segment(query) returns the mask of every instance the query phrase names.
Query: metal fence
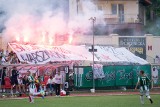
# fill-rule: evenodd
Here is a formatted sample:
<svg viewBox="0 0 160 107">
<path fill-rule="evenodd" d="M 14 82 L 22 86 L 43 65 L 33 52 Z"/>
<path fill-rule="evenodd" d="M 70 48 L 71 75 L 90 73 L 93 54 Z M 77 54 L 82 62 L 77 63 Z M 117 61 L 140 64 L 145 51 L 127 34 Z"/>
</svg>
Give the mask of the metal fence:
<svg viewBox="0 0 160 107">
<path fill-rule="evenodd" d="M 160 64 L 152 64 L 151 66 L 151 70 L 153 83 L 153 88 L 160 88 Z"/>
<path fill-rule="evenodd" d="M 107 24 L 111 24 L 126 23 L 140 23 L 143 21 L 139 18 L 138 18 L 137 14 L 118 14 L 120 15 L 116 14 L 104 14 L 104 16 L 98 19 L 97 18 L 97 22 L 102 22 L 99 20 L 104 20 Z"/>
</svg>

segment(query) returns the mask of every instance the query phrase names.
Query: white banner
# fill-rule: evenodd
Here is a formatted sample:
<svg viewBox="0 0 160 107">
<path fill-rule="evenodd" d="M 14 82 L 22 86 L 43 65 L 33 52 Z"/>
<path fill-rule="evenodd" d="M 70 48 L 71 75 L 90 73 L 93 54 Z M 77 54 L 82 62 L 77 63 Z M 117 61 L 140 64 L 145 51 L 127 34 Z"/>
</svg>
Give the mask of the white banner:
<svg viewBox="0 0 160 107">
<path fill-rule="evenodd" d="M 103 65 L 101 64 L 94 64 L 94 79 L 101 79 L 105 77 L 104 71 L 103 70 Z M 93 70 L 93 66 L 92 64 L 92 68 Z"/>
<path fill-rule="evenodd" d="M 158 69 L 155 67 L 153 67 L 152 70 L 152 79 L 154 83 L 154 84 L 158 84 Z"/>
<path fill-rule="evenodd" d="M 95 55 L 97 59 L 101 62 L 117 62 L 124 63 L 122 62 L 127 63 L 132 63 L 143 64 L 147 64 L 149 63 L 145 60 L 137 56 L 136 56 L 125 48 L 124 47 L 120 48 L 117 48 L 109 46 L 95 46 L 95 49 L 97 49 L 97 52 L 95 52 Z M 91 47 L 87 47 L 88 49 Z"/>
<path fill-rule="evenodd" d="M 26 62 L 30 64 L 44 64 L 51 61 L 51 62 L 60 61 L 78 61 L 76 60 L 83 61 L 92 61 L 93 59 L 93 54 L 87 50 L 92 47 L 84 46 L 75 46 L 71 45 L 53 46 L 34 45 L 25 45 L 14 43 L 9 43 L 9 45 L 14 52 L 16 53 L 18 57 L 21 62 Z M 106 46 L 95 46 L 95 49 L 97 49 L 97 52 L 95 52 L 95 61 L 102 62 L 118 62 L 122 63 L 124 62 L 131 63 L 148 64 L 148 62 L 143 59 L 136 56 L 129 51 L 125 48 L 117 48 Z"/>
<path fill-rule="evenodd" d="M 17 55 L 20 61 L 22 62 L 26 62 L 30 64 L 44 64 L 51 61 L 53 62 L 58 61 L 67 61 L 86 60 L 91 61 L 92 59 L 92 54 L 85 49 L 85 47 L 81 46 L 82 47 L 78 46 L 65 45 L 61 46 L 50 46 L 32 45 L 23 45 L 15 43 L 10 43 L 9 45 L 12 49 Z M 96 58 L 95 61 L 98 61 Z"/>
</svg>

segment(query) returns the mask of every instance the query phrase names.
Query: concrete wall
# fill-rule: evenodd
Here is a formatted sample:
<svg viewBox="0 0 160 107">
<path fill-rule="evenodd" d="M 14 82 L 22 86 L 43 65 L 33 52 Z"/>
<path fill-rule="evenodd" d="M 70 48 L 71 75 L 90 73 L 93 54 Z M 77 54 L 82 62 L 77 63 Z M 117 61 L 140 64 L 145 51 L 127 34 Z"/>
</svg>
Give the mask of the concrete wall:
<svg viewBox="0 0 160 107">
<path fill-rule="evenodd" d="M 4 47 L 1 45 L 3 45 L 2 42 L 2 34 L 0 32 L 0 48 Z"/>
<path fill-rule="evenodd" d="M 91 35 L 85 35 L 87 36 L 81 35 L 76 35 L 73 40 L 73 44 L 92 44 L 93 42 L 93 36 Z M 102 35 L 104 36 L 94 36 L 95 40 L 94 38 L 95 42 L 95 44 L 99 45 L 97 44 L 104 45 L 112 45 L 114 40 L 113 41 L 113 37 L 112 36 L 108 36 Z"/>
<path fill-rule="evenodd" d="M 130 23 L 132 23 L 136 21 L 137 19 L 138 11 L 138 7 L 137 0 L 133 1 L 108 1 L 107 6 L 108 7 L 107 10 L 105 10 L 107 14 L 110 13 L 108 14 L 112 14 L 111 11 L 111 4 L 123 4 L 124 6 L 124 18 L 125 20 L 123 21 Z"/>
<path fill-rule="evenodd" d="M 124 4 L 124 14 L 133 15 L 137 15 L 139 11 L 138 10 L 138 5 L 137 0 L 129 1 L 130 0 L 126 1 L 128 0 L 124 1 L 120 1 L 122 0 L 116 1 L 109 0 L 107 1 L 97 1 L 97 6 L 102 6 L 103 10 L 104 10 L 104 14 L 112 14 L 111 5 L 112 4 Z M 137 17 L 138 16 L 134 17 L 137 18 Z"/>
<path fill-rule="evenodd" d="M 0 33 L 0 49 L 2 49 L 6 50 L 7 48 L 8 42 L 5 41 L 3 37 L 3 35 L 4 34 Z"/>
<path fill-rule="evenodd" d="M 160 63 L 160 36 L 147 35 L 146 38 L 147 38 L 146 41 L 147 39 L 146 51 L 148 58 L 147 60 L 152 63 Z M 156 56 L 159 56 L 159 58 L 156 58 Z"/>
<path fill-rule="evenodd" d="M 104 17 L 101 18 L 106 19 L 106 22 L 110 23 L 112 20 L 112 23 L 116 23 L 119 19 L 118 13 L 117 15 L 112 15 L 112 9 L 111 5 L 114 4 L 124 4 L 124 18 L 125 20 L 123 21 L 130 23 L 136 22 L 137 18 L 137 16 L 139 13 L 139 3 L 138 5 L 137 0 L 124 0 L 126 1 L 121 0 L 117 1 L 119 0 L 113 1 L 115 0 L 96 0 L 94 4 L 96 4 L 97 5 L 95 9 L 94 8 L 95 13 L 97 9 L 98 10 L 99 6 L 100 7 L 104 13 Z M 78 14 L 82 14 L 85 13 L 85 9 L 84 11 L 83 6 L 82 4 L 83 0 L 78 0 L 79 1 L 75 0 L 70 0 L 70 19 L 71 19 Z M 77 4 L 77 3 L 78 3 L 78 7 Z M 78 8 L 78 11 L 77 9 Z"/>
<path fill-rule="evenodd" d="M 74 18 L 75 15 L 77 15 L 77 5 L 76 1 L 78 0 L 69 0 L 69 17 L 70 19 Z"/>
<path fill-rule="evenodd" d="M 147 49 L 146 47 L 147 51 L 147 55 L 152 57 L 155 58 L 157 54 L 159 57 L 160 55 L 160 36 L 155 36 L 149 35 L 151 36 L 146 36 L 147 40 Z"/>
</svg>

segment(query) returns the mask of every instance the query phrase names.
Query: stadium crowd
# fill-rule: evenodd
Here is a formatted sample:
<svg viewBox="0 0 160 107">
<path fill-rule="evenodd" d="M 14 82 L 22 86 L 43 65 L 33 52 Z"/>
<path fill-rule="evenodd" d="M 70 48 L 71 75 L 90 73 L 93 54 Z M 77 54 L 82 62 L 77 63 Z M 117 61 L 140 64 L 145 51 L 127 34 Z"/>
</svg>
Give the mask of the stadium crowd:
<svg viewBox="0 0 160 107">
<path fill-rule="evenodd" d="M 11 71 L 11 75 L 9 76 L 10 75 L 6 73 L 7 69 L 6 67 L 2 67 L 4 68 L 0 69 L 0 76 L 1 76 L 0 80 L 1 86 L 0 88 L 2 93 L 7 93 L 9 92 L 12 96 L 14 93 L 18 94 L 23 95 L 21 94 L 26 95 L 29 91 L 29 87 L 30 83 L 28 77 L 31 76 L 26 73 L 23 73 L 23 74 L 18 71 L 16 67 L 13 67 Z M 46 92 L 52 96 L 55 90 L 55 93 L 58 97 L 60 94 L 60 90 L 63 88 L 62 83 L 62 77 L 59 71 L 55 74 L 49 75 L 39 76 L 35 73 L 32 73 L 32 78 L 33 76 L 34 83 L 36 87 L 36 92 L 40 92 L 42 89 Z"/>
<path fill-rule="evenodd" d="M 25 94 L 29 92 L 29 88 L 30 83 L 28 79 L 29 75 L 26 73 L 21 73 L 19 68 L 14 66 L 14 64 L 26 64 L 26 62 L 20 62 L 16 54 L 12 51 L 9 52 L 8 50 L 6 51 L 5 51 L 2 49 L 0 49 L 0 65 L 2 65 L 0 68 L 0 92 L 4 93 L 8 93 L 12 94 L 12 95 L 16 93 L 17 94 Z M 47 92 L 51 95 L 55 92 L 56 95 L 58 96 L 60 94 L 60 90 L 64 89 L 64 84 L 63 84 L 61 79 L 59 82 L 58 78 L 62 78 L 60 74 L 58 73 L 61 71 L 48 75 L 49 74 L 44 75 L 46 74 L 40 76 L 36 73 L 32 73 L 32 75 L 34 78 L 34 80 L 36 87 L 37 92 L 41 90 L 42 89 L 46 92 Z M 3 67 L 3 63 L 4 64 L 13 64 L 13 66 L 11 67 Z M 57 76 L 58 75 L 60 76 Z"/>
<path fill-rule="evenodd" d="M 156 55 L 156 56 L 154 60 L 154 61 L 156 64 L 160 64 L 160 56 Z"/>
<path fill-rule="evenodd" d="M 15 53 L 12 51 L 9 52 L 8 50 L 6 51 L 5 51 L 2 49 L 0 49 L 0 64 L 5 64 L 3 63 L 12 64 L 16 64 L 20 63 L 20 62 L 16 54 L 17 53 Z"/>
</svg>

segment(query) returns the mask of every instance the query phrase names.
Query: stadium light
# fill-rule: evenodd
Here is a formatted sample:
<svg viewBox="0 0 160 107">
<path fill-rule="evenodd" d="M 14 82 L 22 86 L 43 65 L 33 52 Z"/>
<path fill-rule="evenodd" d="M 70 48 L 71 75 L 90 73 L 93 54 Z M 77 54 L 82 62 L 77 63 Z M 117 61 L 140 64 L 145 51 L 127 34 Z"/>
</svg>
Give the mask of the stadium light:
<svg viewBox="0 0 160 107">
<path fill-rule="evenodd" d="M 90 53 L 91 51 L 93 55 L 93 64 L 92 68 L 93 80 L 93 88 L 91 90 L 92 93 L 95 93 L 95 85 L 94 72 L 94 63 L 95 65 L 94 56 L 95 54 L 93 53 L 97 51 L 98 50 L 94 49 L 95 42 L 94 44 L 94 26 L 96 19 L 96 17 L 90 17 L 92 18 L 88 19 L 92 21 L 92 35 L 93 39 L 92 44 L 92 49 L 89 49 Z"/>
</svg>

